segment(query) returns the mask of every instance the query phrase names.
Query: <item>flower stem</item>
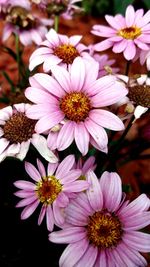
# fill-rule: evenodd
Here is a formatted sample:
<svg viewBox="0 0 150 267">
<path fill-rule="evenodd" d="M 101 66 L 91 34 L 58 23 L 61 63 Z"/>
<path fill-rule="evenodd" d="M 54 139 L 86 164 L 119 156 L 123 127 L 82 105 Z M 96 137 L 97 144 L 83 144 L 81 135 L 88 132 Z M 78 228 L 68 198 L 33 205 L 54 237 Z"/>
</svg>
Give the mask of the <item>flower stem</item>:
<svg viewBox="0 0 150 267">
<path fill-rule="evenodd" d="M 58 32 L 59 18 L 59 16 L 57 15 L 55 15 L 54 22 L 54 28 L 56 32 Z"/>
<path fill-rule="evenodd" d="M 125 72 L 125 75 L 128 76 L 129 72 L 130 65 L 131 61 L 127 61 Z"/>
<path fill-rule="evenodd" d="M 21 77 L 20 76 L 21 70 L 21 66 L 20 62 L 21 64 L 20 59 L 20 52 L 19 41 L 19 37 L 17 33 L 15 36 L 16 51 L 16 58 L 18 66 L 18 80 L 20 84 L 20 79 Z"/>
</svg>

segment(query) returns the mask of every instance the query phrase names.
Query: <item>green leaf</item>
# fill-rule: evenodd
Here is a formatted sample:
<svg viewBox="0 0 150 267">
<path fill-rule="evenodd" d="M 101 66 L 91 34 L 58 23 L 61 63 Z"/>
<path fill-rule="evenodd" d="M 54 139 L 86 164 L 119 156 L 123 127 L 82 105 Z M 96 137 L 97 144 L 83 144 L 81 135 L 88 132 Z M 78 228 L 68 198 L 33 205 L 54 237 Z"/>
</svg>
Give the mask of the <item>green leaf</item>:
<svg viewBox="0 0 150 267">
<path fill-rule="evenodd" d="M 143 0 L 144 3 L 147 9 L 150 9 L 150 0 Z"/>
<path fill-rule="evenodd" d="M 2 73 L 6 80 L 7 80 L 11 87 L 11 91 L 14 92 L 15 90 L 15 86 L 13 82 L 7 73 L 8 72 L 2 71 Z"/>
<path fill-rule="evenodd" d="M 133 4 L 134 0 L 121 0 L 123 1 L 119 0 L 114 0 L 114 14 L 115 14 L 119 13 L 124 14 L 126 9 L 128 5 Z"/>
</svg>

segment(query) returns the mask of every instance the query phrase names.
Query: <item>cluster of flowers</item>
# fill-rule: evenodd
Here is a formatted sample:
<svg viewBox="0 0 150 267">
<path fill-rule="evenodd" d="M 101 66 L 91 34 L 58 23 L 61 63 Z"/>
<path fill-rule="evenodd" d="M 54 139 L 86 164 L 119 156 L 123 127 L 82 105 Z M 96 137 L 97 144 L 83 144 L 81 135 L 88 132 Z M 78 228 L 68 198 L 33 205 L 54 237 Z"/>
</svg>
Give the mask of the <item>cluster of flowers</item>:
<svg viewBox="0 0 150 267">
<path fill-rule="evenodd" d="M 25 170 L 34 181 L 20 180 L 13 183 L 19 190 L 14 194 L 21 199 L 16 207 L 24 207 L 20 219 L 27 219 L 41 204 L 41 209 L 38 219 L 39 226 L 45 217 L 47 229 L 51 232 L 48 237 L 51 242 L 69 244 L 61 256 L 59 263 L 60 267 L 95 267 L 102 266 L 121 267 L 147 266 L 147 262 L 139 252 L 150 252 L 150 235 L 139 230 L 149 225 L 150 221 L 150 199 L 143 193 L 130 203 L 125 199 L 125 195 L 122 191 L 122 182 L 117 172 L 105 170 L 98 179 L 94 171 L 97 167 L 96 156 L 89 156 L 90 150 L 94 148 L 97 154 L 101 153 L 109 154 L 108 142 L 111 131 L 121 131 L 126 130 L 123 121 L 130 119 L 132 123 L 150 108 L 150 80 L 147 74 L 130 77 L 119 73 L 119 69 L 111 67 L 115 61 L 108 58 L 107 54 L 97 53 L 112 47 L 114 53 L 122 53 L 128 64 L 138 59 L 142 65 L 146 62 L 148 72 L 150 68 L 150 10 L 145 15 L 142 9 L 135 11 L 133 6 L 129 5 L 126 10 L 125 17 L 119 14 L 105 17 L 110 26 L 94 25 L 91 33 L 105 38 L 105 40 L 93 45 L 85 46 L 81 41 L 82 36 L 76 35 L 70 37 L 58 33 L 56 24 L 58 16 L 71 17 L 75 10 L 79 12 L 80 8 L 76 5 L 77 0 L 65 1 L 52 1 L 40 0 L 35 1 L 0 0 L 0 11 L 1 17 L 6 23 L 3 32 L 3 42 L 13 33 L 18 36 L 21 43 L 26 46 L 34 42 L 38 46 L 29 58 L 29 70 L 33 71 L 41 64 L 44 71 L 34 73 L 29 79 L 29 84 L 25 91 L 25 96 L 29 103 L 21 103 L 6 107 L 0 110 L 0 162 L 7 157 L 14 157 L 24 161 L 31 144 L 37 149 L 39 153 L 48 163 L 47 170 L 41 160 L 37 158 L 37 168 L 29 162 L 25 161 Z M 41 18 L 30 11 L 33 3 L 43 10 L 48 10 L 49 18 Z M 119 106 L 126 104 L 126 108 L 123 115 L 114 114 Z M 60 160 L 59 154 L 64 150 L 64 158 Z M 54 232 L 54 224 L 61 230 Z M 73 153 L 66 154 L 69 147 Z M 76 155 L 80 155 L 77 160 Z"/>
</svg>

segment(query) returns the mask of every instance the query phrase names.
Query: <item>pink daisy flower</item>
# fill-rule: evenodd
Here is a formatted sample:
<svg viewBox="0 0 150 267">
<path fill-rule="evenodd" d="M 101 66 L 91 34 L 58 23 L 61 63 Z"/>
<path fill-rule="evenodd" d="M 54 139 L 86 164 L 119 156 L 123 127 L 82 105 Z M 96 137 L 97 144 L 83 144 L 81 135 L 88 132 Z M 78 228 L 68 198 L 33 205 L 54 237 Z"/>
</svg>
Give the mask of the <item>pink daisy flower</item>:
<svg viewBox="0 0 150 267">
<path fill-rule="evenodd" d="M 95 50 L 99 51 L 103 51 L 111 47 L 114 53 L 119 53 L 123 52 L 125 59 L 131 60 L 135 57 L 137 48 L 141 50 L 149 50 L 150 36 L 150 10 L 143 16 L 144 10 L 140 9 L 135 11 L 132 5 L 129 5 L 126 10 L 124 17 L 120 14 L 113 16 L 106 15 L 105 18 L 108 23 L 110 27 L 107 26 L 95 25 L 93 27 L 92 33 L 99 36 L 107 38 L 107 39 L 95 45 Z"/>
<path fill-rule="evenodd" d="M 93 170 L 94 171 L 96 167 L 95 161 L 95 157 L 93 156 L 91 156 L 84 161 L 82 157 L 81 156 L 75 165 L 75 168 L 80 169 L 82 172 L 81 178 L 84 179 L 86 179 L 86 175 L 89 170 Z"/>
<path fill-rule="evenodd" d="M 52 151 L 48 148 L 46 139 L 44 136 L 40 135 L 36 132 L 35 127 L 36 121 L 28 118 L 26 115 L 26 113 L 30 105 L 21 103 L 22 104 L 17 104 L 12 107 L 10 106 L 4 108 L 0 110 L 0 162 L 7 157 L 15 157 L 21 160 L 25 158 L 31 143 L 35 147 L 42 156 L 48 161 L 54 163 L 58 161 L 57 157 L 56 157 Z"/>
<path fill-rule="evenodd" d="M 60 65 L 67 68 L 70 64 L 72 64 L 75 58 L 79 56 L 84 57 L 90 57 L 86 51 L 85 53 L 85 48 L 87 51 L 87 47 L 80 43 L 82 36 L 76 35 L 69 37 L 65 36 L 67 35 L 58 34 L 54 29 L 50 29 L 48 33 L 46 35 L 46 39 L 45 41 L 41 43 L 41 47 L 37 48 L 32 54 L 29 60 L 29 68 L 31 72 L 36 66 L 37 66 L 42 63 L 43 63 L 43 68 L 44 72 L 46 72 L 50 71 L 52 66 L 59 65 Z"/>
<path fill-rule="evenodd" d="M 71 201 L 66 209 L 66 227 L 59 231 L 55 232 L 49 234 L 49 241 L 56 243 L 62 243 L 69 244 L 63 253 L 59 261 L 59 267 L 68 267 L 80 267 L 84 266 L 93 267 L 109 267 L 143 267 L 148 265 L 145 259 L 139 252 L 150 252 L 150 235 L 139 230 L 149 225 L 150 219 L 150 213 L 148 210 L 150 206 L 150 201 L 144 193 L 130 203 L 122 198 L 122 189 L 121 180 L 117 173 L 104 172 L 100 180 L 98 180 L 94 172 L 90 171 L 88 174 L 88 180 L 91 185 L 89 189 L 84 193 L 80 193 L 77 199 L 71 200 Z"/>
<path fill-rule="evenodd" d="M 5 18 L 6 22 L 6 25 L 4 26 L 2 40 L 5 41 L 9 38 L 12 33 L 18 35 L 21 43 L 26 46 L 32 44 L 32 41 L 33 42 L 38 45 L 42 42 L 45 37 L 45 35 L 48 31 L 46 26 L 52 26 L 53 22 L 52 20 L 48 19 L 44 19 L 40 18 L 32 13 L 30 3 L 29 1 L 22 1 L 18 2 L 17 0 L 13 0 L 12 2 L 11 0 L 11 4 L 7 10 L 7 13 Z"/>
<path fill-rule="evenodd" d="M 97 80 L 98 72 L 98 64 L 94 61 L 83 60 L 78 56 L 74 61 L 69 71 L 59 66 L 56 66 L 51 69 L 53 77 L 47 74 L 39 73 L 30 78 L 31 87 L 26 89 L 25 94 L 28 99 L 35 103 L 26 114 L 33 119 L 38 119 L 36 126 L 36 131 L 40 133 L 47 131 L 60 123 L 64 120 L 65 122 L 59 131 L 57 141 L 57 149 L 61 151 L 70 146 L 74 139 L 79 150 L 84 156 L 88 151 L 89 142 L 101 151 L 107 152 L 107 146 L 108 138 L 106 132 L 103 127 L 116 131 L 123 130 L 124 126 L 121 120 L 117 116 L 106 110 L 101 109 L 118 101 L 126 95 L 127 91 L 124 85 L 117 81 L 116 77 L 112 76 L 106 76 Z"/>
<path fill-rule="evenodd" d="M 21 214 L 21 219 L 27 219 L 35 210 L 40 204 L 42 205 L 40 213 L 38 219 L 38 226 L 42 223 L 45 215 L 46 217 L 46 222 L 48 231 L 53 231 L 54 224 L 59 225 L 63 224 L 64 220 L 63 209 L 68 205 L 69 201 L 69 197 L 72 193 L 76 193 L 85 190 L 89 187 L 89 183 L 86 181 L 77 180 L 81 174 L 81 170 L 76 170 L 72 168 L 74 164 L 75 160 L 74 155 L 68 155 L 60 164 L 56 163 L 48 163 L 47 172 L 41 161 L 37 159 L 38 170 L 29 162 L 25 162 L 25 167 L 26 171 L 33 180 L 34 182 L 25 181 L 21 180 L 15 182 L 14 185 L 21 190 L 19 190 L 14 194 L 23 199 L 18 203 L 16 207 L 25 207 Z"/>
</svg>

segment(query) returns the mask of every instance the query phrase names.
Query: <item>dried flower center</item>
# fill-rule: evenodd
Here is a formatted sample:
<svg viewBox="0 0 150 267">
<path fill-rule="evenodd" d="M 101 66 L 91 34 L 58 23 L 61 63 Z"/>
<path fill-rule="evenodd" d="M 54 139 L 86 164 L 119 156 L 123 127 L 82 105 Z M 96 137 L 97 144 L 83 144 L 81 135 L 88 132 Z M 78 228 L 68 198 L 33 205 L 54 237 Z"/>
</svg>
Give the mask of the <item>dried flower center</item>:
<svg viewBox="0 0 150 267">
<path fill-rule="evenodd" d="M 61 99 L 60 106 L 61 109 L 69 120 L 76 121 L 76 122 L 80 121 L 84 121 L 87 117 L 91 108 L 90 100 L 89 99 L 84 93 L 80 92 L 73 92 L 75 93 L 70 93 L 65 96 L 65 97 Z"/>
<path fill-rule="evenodd" d="M 63 63 L 70 64 L 72 64 L 74 59 L 79 56 L 79 53 L 75 47 L 69 44 L 63 44 L 65 45 L 61 45 L 55 48 L 54 50 L 54 54 L 59 57 L 59 58 L 63 60 Z"/>
<path fill-rule="evenodd" d="M 49 15 L 55 15 L 53 14 L 58 15 L 59 15 L 63 13 L 67 10 L 68 4 L 68 0 L 64 0 L 58 1 L 57 2 L 52 0 L 50 4 L 49 2 L 46 7 L 47 11 Z"/>
<path fill-rule="evenodd" d="M 138 86 L 129 87 L 129 91 L 128 95 L 129 99 L 135 103 L 137 105 L 141 105 L 141 106 L 150 108 L 150 86 L 144 85 L 136 85 Z"/>
<path fill-rule="evenodd" d="M 87 235 L 90 242 L 95 246 L 102 249 L 115 247 L 121 239 L 123 231 L 122 228 L 121 224 L 117 216 L 116 216 L 112 213 L 105 212 L 101 211 L 103 212 L 95 212 L 91 217 L 90 215 L 89 220 L 87 228 Z"/>
<path fill-rule="evenodd" d="M 46 205 L 51 204 L 52 204 L 55 199 L 56 199 L 58 195 L 61 191 L 62 190 L 62 186 L 59 181 L 60 180 L 57 180 L 55 176 L 48 176 L 46 177 L 42 177 L 42 179 L 41 181 L 37 183 L 37 187 L 36 189 L 39 200 Z"/>
<path fill-rule="evenodd" d="M 35 20 L 31 13 L 29 13 L 25 8 L 18 6 L 14 6 L 16 7 L 12 7 L 9 14 L 7 15 L 6 20 L 11 23 L 20 28 L 25 29 L 29 29 L 33 27 L 34 27 L 35 23 Z"/>
<path fill-rule="evenodd" d="M 4 138 L 5 138 L 11 142 L 9 143 L 21 143 L 30 139 L 32 136 L 33 135 L 36 121 L 28 118 L 24 113 L 18 112 L 14 114 L 13 114 L 11 118 L 7 121 L 3 127 L 4 134 Z"/>
<path fill-rule="evenodd" d="M 119 36 L 121 36 L 126 39 L 132 39 L 132 40 L 136 38 L 142 34 L 140 33 L 142 33 L 140 28 L 133 26 L 134 27 L 129 27 L 121 29 L 118 33 Z"/>
</svg>

